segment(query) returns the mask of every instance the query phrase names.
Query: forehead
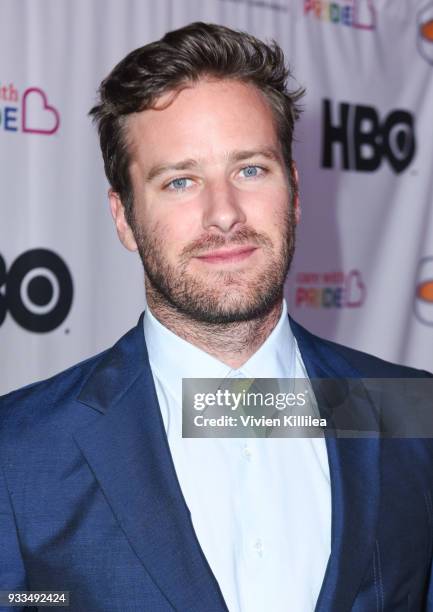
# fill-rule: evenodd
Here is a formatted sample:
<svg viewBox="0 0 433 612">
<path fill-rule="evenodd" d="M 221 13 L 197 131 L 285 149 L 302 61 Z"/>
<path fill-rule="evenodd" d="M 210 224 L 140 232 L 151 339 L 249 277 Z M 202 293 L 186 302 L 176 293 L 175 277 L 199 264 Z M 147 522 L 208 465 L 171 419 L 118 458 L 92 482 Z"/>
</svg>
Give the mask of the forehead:
<svg viewBox="0 0 433 612">
<path fill-rule="evenodd" d="M 143 156 L 152 164 L 159 155 L 169 155 L 171 159 L 179 156 L 211 158 L 215 156 L 225 155 L 233 149 L 273 146 L 279 149 L 274 117 L 269 103 L 262 92 L 254 85 L 234 80 L 210 80 L 206 79 L 186 86 L 179 90 L 166 93 L 157 100 L 155 107 L 130 116 L 127 123 L 128 142 L 133 161 L 143 161 Z"/>
</svg>

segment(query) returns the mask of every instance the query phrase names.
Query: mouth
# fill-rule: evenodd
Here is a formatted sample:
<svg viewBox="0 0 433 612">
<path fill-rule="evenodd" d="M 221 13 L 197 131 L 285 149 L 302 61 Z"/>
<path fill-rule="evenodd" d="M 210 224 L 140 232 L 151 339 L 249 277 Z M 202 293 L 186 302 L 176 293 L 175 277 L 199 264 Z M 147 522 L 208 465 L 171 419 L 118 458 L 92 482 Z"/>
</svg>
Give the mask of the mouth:
<svg viewBox="0 0 433 612">
<path fill-rule="evenodd" d="M 242 261 L 248 258 L 259 248 L 255 246 L 244 246 L 228 249 L 221 249 L 212 251 L 196 257 L 199 260 L 203 262 L 213 264 L 230 263 L 234 263 Z"/>
</svg>

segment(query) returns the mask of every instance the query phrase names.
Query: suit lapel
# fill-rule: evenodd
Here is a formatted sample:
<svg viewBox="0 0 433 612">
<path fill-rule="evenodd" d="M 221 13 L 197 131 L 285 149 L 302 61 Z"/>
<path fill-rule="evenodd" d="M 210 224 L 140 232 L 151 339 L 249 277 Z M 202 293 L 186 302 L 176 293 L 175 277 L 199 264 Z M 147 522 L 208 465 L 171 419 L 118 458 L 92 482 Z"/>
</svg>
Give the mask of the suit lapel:
<svg viewBox="0 0 433 612">
<path fill-rule="evenodd" d="M 75 433 L 75 439 L 92 470 L 131 546 L 151 577 L 174 608 L 198 612 L 205 610 L 216 612 L 227 611 L 219 586 L 198 543 L 187 507 L 177 479 L 162 420 L 143 338 L 142 317 L 138 325 L 111 349 L 83 387 L 77 400 L 99 411 L 101 415 L 93 425 Z"/>
<path fill-rule="evenodd" d="M 316 607 L 316 612 L 345 612 L 351 609 L 358 590 L 368 565 L 372 558 L 377 524 L 380 494 L 379 481 L 380 470 L 379 459 L 380 442 L 378 438 L 348 439 L 328 437 L 326 441 L 331 481 L 332 511 L 331 540 L 331 553 Z M 291 328 L 297 340 L 308 374 L 310 378 L 360 378 L 360 373 L 352 368 L 332 347 L 311 334 L 291 320 Z"/>
</svg>

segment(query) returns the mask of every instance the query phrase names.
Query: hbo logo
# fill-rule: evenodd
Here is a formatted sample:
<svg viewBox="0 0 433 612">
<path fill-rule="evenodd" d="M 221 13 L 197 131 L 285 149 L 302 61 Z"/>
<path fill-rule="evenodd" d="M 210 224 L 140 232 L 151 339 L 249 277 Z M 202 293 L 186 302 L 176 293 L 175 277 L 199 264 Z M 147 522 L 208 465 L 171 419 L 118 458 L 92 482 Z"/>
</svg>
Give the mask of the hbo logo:
<svg viewBox="0 0 433 612">
<path fill-rule="evenodd" d="M 73 285 L 71 275 L 65 263 L 57 254 L 45 249 L 34 249 L 25 252 L 16 259 L 7 272 L 4 260 L 0 254 L 0 325 L 2 325 L 8 311 L 16 322 L 28 331 L 37 332 L 49 332 L 58 327 L 64 320 L 68 314 L 72 303 L 73 293 Z"/>
<path fill-rule="evenodd" d="M 339 104 L 338 113 L 332 113 L 331 100 L 323 100 L 323 130 L 322 153 L 322 167 L 330 168 L 335 166 L 334 154 L 336 149 L 340 151 L 341 167 L 345 170 L 352 170 L 372 172 L 378 169 L 383 159 L 387 159 L 394 171 L 400 174 L 411 162 L 415 153 L 415 144 L 414 121 L 412 114 L 403 110 L 395 110 L 389 113 L 385 119 L 381 121 L 377 112 L 373 107 L 343 103 Z"/>
</svg>

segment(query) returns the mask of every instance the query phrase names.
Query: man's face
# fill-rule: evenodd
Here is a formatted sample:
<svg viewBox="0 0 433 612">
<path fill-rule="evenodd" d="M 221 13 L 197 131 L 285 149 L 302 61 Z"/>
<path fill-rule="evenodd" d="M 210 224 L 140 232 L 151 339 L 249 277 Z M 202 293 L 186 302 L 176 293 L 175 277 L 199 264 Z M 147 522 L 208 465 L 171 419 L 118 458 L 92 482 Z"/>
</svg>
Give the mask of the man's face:
<svg viewBox="0 0 433 612">
<path fill-rule="evenodd" d="M 166 94 L 158 100 L 157 107 L 129 117 L 127 126 L 131 160 L 130 170 L 134 199 L 134 226 L 131 231 L 124 219 L 123 209 L 115 193 L 111 195 L 112 210 L 122 243 L 131 250 L 138 249 L 145 269 L 147 290 L 157 300 L 163 300 L 195 320 L 211 323 L 224 323 L 248 320 L 265 315 L 281 298 L 284 281 L 293 254 L 295 221 L 298 210 L 297 200 L 292 204 L 288 178 L 270 107 L 260 92 L 253 86 L 236 81 L 222 80 L 217 81 L 203 80 L 176 93 Z"/>
</svg>

